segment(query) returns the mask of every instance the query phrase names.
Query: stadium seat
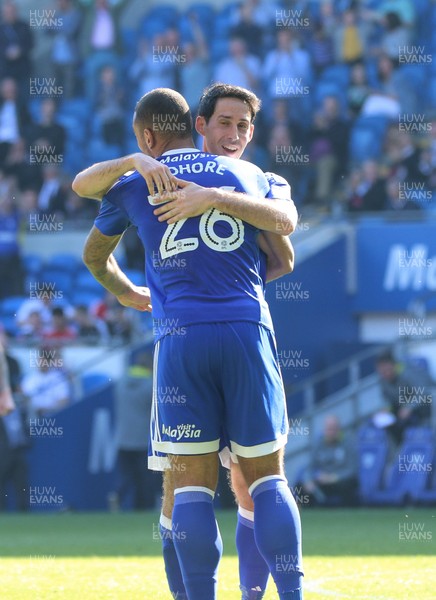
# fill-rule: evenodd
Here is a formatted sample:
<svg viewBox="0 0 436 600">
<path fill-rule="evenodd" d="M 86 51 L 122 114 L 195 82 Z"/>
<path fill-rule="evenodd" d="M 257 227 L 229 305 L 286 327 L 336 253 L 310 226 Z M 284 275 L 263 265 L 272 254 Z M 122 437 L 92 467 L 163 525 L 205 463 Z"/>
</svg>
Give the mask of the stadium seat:
<svg viewBox="0 0 436 600">
<path fill-rule="evenodd" d="M 35 276 L 39 273 L 43 265 L 43 261 L 41 257 L 37 254 L 25 254 L 22 259 L 26 274 Z"/>
<path fill-rule="evenodd" d="M 90 306 L 100 301 L 104 294 L 104 290 L 103 287 L 100 294 L 90 291 L 80 291 L 80 290 L 72 292 L 70 297 L 71 303 L 75 306 L 81 305 Z"/>
<path fill-rule="evenodd" d="M 347 65 L 337 64 L 326 68 L 322 74 L 321 81 L 326 82 L 332 82 L 337 84 L 342 87 L 342 90 L 348 86 L 350 78 L 350 69 Z"/>
<path fill-rule="evenodd" d="M 18 334 L 19 329 L 16 323 L 15 316 L 7 315 L 3 315 L 0 311 L 0 328 L 4 330 L 9 336 L 14 337 Z"/>
<path fill-rule="evenodd" d="M 355 122 L 351 133 L 350 144 L 350 150 L 352 161 L 361 162 L 370 158 L 378 158 L 381 154 L 383 138 L 389 121 L 385 116 L 368 116 L 358 118 Z"/>
<path fill-rule="evenodd" d="M 11 296 L 2 300 L 0 306 L 0 315 L 8 317 L 15 317 L 18 310 L 24 301 L 28 300 L 28 296 Z"/>
<path fill-rule="evenodd" d="M 395 459 L 389 469 L 386 487 L 380 490 L 374 490 L 370 497 L 370 503 L 384 505 L 401 505 L 409 501 L 419 503 L 421 496 L 428 488 L 434 453 L 434 435 L 430 428 L 411 428 L 406 431 L 403 443 Z"/>
<path fill-rule="evenodd" d="M 358 475 L 359 479 L 359 492 L 361 500 L 365 503 L 370 502 L 371 496 L 374 491 L 380 489 L 389 449 L 388 439 L 385 431 L 371 426 L 366 426 L 361 428 L 358 435 L 359 467 Z"/>
<path fill-rule="evenodd" d="M 64 295 L 69 296 L 72 290 L 73 280 L 73 275 L 69 272 L 60 268 L 46 268 L 44 266 L 40 273 L 41 281 L 37 283 L 45 282 L 53 287 L 53 292 L 57 294 L 61 291 Z"/>
<path fill-rule="evenodd" d="M 101 295 L 103 289 L 101 285 L 93 276 L 88 270 L 82 269 L 76 275 L 74 279 L 74 289 L 79 292 L 84 291 L 90 292 L 99 295 Z"/>
<path fill-rule="evenodd" d="M 79 258 L 75 255 L 67 253 L 60 253 L 52 256 L 49 260 L 44 263 L 44 268 L 51 269 L 59 269 L 72 274 L 81 266 L 81 262 Z"/>
<path fill-rule="evenodd" d="M 82 375 L 81 380 L 82 394 L 85 396 L 103 388 L 112 385 L 112 381 L 106 373 L 88 373 Z"/>
</svg>

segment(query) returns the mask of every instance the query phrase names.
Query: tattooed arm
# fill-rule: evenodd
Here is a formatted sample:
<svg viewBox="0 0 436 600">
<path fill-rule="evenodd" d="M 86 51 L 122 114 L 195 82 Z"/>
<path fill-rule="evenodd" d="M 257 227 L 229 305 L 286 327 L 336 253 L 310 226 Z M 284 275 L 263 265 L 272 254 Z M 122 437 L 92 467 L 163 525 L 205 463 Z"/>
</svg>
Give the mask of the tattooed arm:
<svg viewBox="0 0 436 600">
<path fill-rule="evenodd" d="M 122 305 L 142 311 L 151 311 L 150 293 L 148 288 L 134 285 L 128 278 L 120 268 L 115 258 L 112 254 L 123 235 L 107 236 L 101 233 L 97 227 L 93 226 L 85 243 L 83 254 L 83 261 L 96 280 L 100 282 L 105 288 L 115 296 Z"/>
</svg>

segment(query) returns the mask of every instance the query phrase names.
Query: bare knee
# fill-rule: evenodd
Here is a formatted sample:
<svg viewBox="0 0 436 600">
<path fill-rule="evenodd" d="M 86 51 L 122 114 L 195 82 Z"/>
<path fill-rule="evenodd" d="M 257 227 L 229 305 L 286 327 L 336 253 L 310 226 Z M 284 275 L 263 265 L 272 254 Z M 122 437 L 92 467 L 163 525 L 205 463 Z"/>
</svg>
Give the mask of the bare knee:
<svg viewBox="0 0 436 600">
<path fill-rule="evenodd" d="M 174 483 L 172 475 L 172 471 L 169 469 L 164 471 L 163 476 L 163 486 L 162 509 L 162 514 L 169 519 L 172 519 L 172 515 L 174 504 Z"/>
<path fill-rule="evenodd" d="M 283 448 L 273 453 L 265 456 L 250 458 L 246 458 L 238 456 L 238 459 L 242 473 L 246 481 L 247 487 L 251 486 L 254 482 L 261 478 L 274 475 L 284 477 L 283 458 Z"/>
<path fill-rule="evenodd" d="M 236 498 L 238 505 L 243 508 L 250 511 L 254 510 L 253 502 L 250 495 L 248 491 L 248 486 L 238 463 L 233 463 L 232 461 L 231 465 L 230 472 L 231 487 Z"/>
<path fill-rule="evenodd" d="M 214 452 L 209 454 L 199 455 L 171 455 L 171 479 L 173 483 L 173 490 L 180 487 L 191 486 L 203 486 L 215 491 L 218 479 L 218 453 Z"/>
</svg>

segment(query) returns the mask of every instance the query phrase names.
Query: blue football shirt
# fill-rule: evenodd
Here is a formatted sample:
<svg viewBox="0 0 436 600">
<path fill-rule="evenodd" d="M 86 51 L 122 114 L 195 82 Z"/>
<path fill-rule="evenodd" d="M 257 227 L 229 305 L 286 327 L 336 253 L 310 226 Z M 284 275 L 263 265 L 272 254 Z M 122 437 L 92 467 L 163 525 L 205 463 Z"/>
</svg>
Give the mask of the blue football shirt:
<svg viewBox="0 0 436 600">
<path fill-rule="evenodd" d="M 122 177 L 105 196 L 100 214 L 95 224 L 104 233 L 111 235 L 117 234 L 130 223 L 136 227 L 146 253 L 146 276 L 152 299 L 156 333 L 158 338 L 176 328 L 195 323 L 226 321 L 253 321 L 271 328 L 271 320 L 263 289 L 261 252 L 256 241 L 259 230 L 241 220 L 213 209 L 198 217 L 182 220 L 174 224 L 160 223 L 153 212 L 156 206 L 151 198 L 144 179 L 139 173 L 133 172 Z M 224 157 L 218 157 L 193 149 L 168 151 L 160 158 L 176 176 L 206 187 L 221 187 L 263 198 L 271 191 L 268 180 L 258 168 L 250 163 Z M 105 220 L 112 223 L 112 227 L 101 227 Z"/>
</svg>

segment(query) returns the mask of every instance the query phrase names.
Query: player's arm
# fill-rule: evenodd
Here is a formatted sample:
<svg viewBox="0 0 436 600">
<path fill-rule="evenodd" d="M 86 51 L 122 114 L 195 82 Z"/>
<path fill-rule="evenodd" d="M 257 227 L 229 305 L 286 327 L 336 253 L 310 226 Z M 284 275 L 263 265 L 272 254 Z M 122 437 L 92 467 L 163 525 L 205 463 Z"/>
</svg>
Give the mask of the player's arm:
<svg viewBox="0 0 436 600">
<path fill-rule="evenodd" d="M 267 259 L 266 268 L 266 281 L 267 283 L 283 276 L 293 271 L 294 267 L 294 249 L 289 237 L 269 232 L 260 232 L 258 239 L 259 246 L 266 255 Z"/>
<path fill-rule="evenodd" d="M 170 191 L 176 189 L 176 180 L 167 166 L 157 161 L 151 157 L 141 153 L 136 153 L 117 159 L 97 163 L 77 174 L 72 184 L 72 189 L 81 197 L 90 198 L 98 200 L 102 200 L 103 197 L 119 178 L 127 172 L 133 170 L 137 170 L 144 178 L 149 190 L 155 190 L 156 187 L 159 193 L 166 191 Z"/>
<path fill-rule="evenodd" d="M 0 416 L 6 415 L 14 410 L 15 406 L 10 387 L 9 380 L 9 372 L 6 357 L 2 346 L 0 344 Z"/>
<path fill-rule="evenodd" d="M 120 268 L 115 258 L 112 254 L 122 237 L 122 234 L 108 236 L 104 234 L 94 225 L 89 234 L 85 243 L 83 254 L 83 261 L 96 280 L 100 282 L 105 288 L 115 296 L 122 305 L 142 311 L 151 311 L 150 293 L 148 288 L 134 285 Z"/>
<path fill-rule="evenodd" d="M 244 221 L 261 230 L 276 233 L 282 236 L 288 236 L 293 232 L 297 224 L 298 215 L 294 203 L 279 199 L 273 202 L 267 201 L 244 193 L 232 192 L 219 188 L 206 188 L 191 182 L 177 179 L 178 186 L 181 190 L 167 194 L 168 200 L 154 211 L 160 221 L 167 221 L 169 225 L 185 218 L 198 216 L 213 208 Z"/>
</svg>

